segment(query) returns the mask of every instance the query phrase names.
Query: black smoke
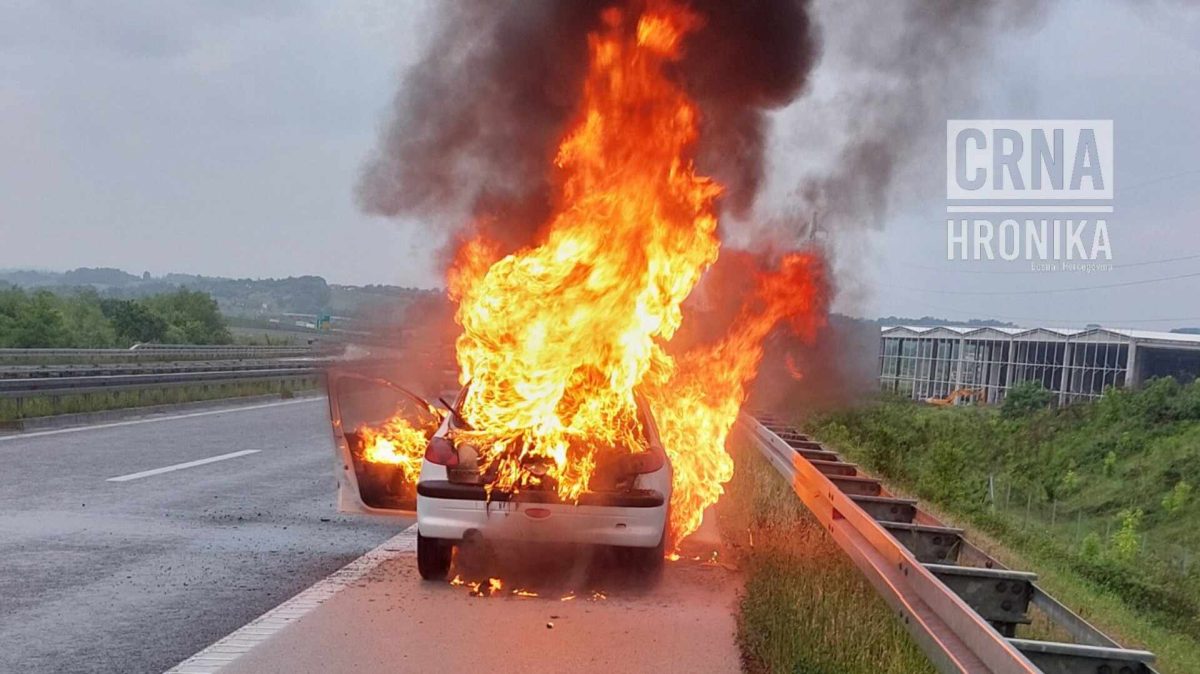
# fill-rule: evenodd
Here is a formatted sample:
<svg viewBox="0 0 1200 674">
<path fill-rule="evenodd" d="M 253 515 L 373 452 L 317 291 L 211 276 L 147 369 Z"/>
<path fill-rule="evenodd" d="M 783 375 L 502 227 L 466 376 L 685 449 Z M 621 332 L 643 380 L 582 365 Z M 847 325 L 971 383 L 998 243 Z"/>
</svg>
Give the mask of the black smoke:
<svg viewBox="0 0 1200 674">
<path fill-rule="evenodd" d="M 617 5 L 635 13 L 651 1 L 521 0 L 515 2 L 467 1 L 444 4 L 423 57 L 405 75 L 390 118 L 358 184 L 358 199 L 366 213 L 415 219 L 454 239 L 480 232 L 509 250 L 531 242 L 549 214 L 553 189 L 550 161 L 576 109 L 587 60 L 587 34 L 598 26 L 601 10 Z M 695 99 L 701 110 L 701 139 L 696 150 L 697 167 L 727 186 L 723 207 L 744 213 L 752 204 L 763 178 L 763 159 L 768 129 L 767 111 L 787 104 L 803 91 L 819 51 L 807 0 L 695 0 L 680 2 L 704 18 L 704 25 L 688 37 L 683 58 L 669 73 Z"/>
<path fill-rule="evenodd" d="M 905 0 L 886 3 L 824 3 L 817 12 L 842 25 L 838 49 L 844 78 L 854 83 L 838 87 L 839 94 L 827 104 L 819 121 L 832 136 L 844 139 L 833 163 L 813 173 L 796 186 L 794 208 L 801 214 L 802 226 L 810 226 L 811 213 L 819 214 L 818 227 L 830 234 L 865 227 L 881 228 L 886 222 L 893 192 L 923 148 L 938 147 L 948 114 L 970 114 L 980 81 L 982 68 L 992 57 L 991 47 L 996 38 L 1032 25 L 1040 18 L 1043 0 Z M 940 167 L 915 171 L 924 175 L 940 175 Z"/>
</svg>

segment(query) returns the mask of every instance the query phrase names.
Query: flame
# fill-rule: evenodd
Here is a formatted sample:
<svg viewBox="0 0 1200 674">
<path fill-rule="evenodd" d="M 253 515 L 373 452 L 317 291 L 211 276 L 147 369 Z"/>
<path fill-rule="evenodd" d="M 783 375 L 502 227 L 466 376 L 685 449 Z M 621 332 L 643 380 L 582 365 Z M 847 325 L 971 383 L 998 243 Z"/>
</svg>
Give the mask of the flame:
<svg viewBox="0 0 1200 674">
<path fill-rule="evenodd" d="M 463 581 L 459 575 L 450 581 L 451 586 L 459 586 L 464 585 L 468 588 L 470 596 L 483 597 L 489 597 L 494 596 L 503 590 L 503 583 L 501 579 L 494 577 L 490 577 L 485 581 Z"/>
<path fill-rule="evenodd" d="M 431 429 L 415 428 L 411 421 L 398 413 L 380 426 L 363 425 L 357 429 L 363 445 L 362 458 L 367 462 L 393 465 L 399 469 L 400 477 L 407 482 L 414 482 L 419 475 L 422 462 Z"/>
<path fill-rule="evenodd" d="M 694 15 L 665 3 L 654 3 L 655 9 L 633 18 L 613 8 L 603 13 L 604 28 L 588 38 L 591 59 L 577 124 L 562 142 L 554 162 L 562 179 L 558 205 L 539 245 L 502 258 L 485 267 L 476 263 L 490 248 L 477 240 L 462 248 L 449 278 L 460 303 L 456 318 L 464 330 L 456 343 L 461 382 L 472 384 L 461 411 L 476 429 L 469 441 L 479 449 L 485 466 L 498 469 L 494 489 L 553 487 L 564 500 L 575 500 L 586 488 L 602 453 L 641 451 L 645 444 L 634 391 L 652 369 L 670 366 L 663 345 L 682 323 L 681 305 L 707 267 L 717 258 L 715 202 L 721 188 L 711 179 L 697 174 L 686 153 L 697 137 L 697 110 L 681 89 L 665 77 L 662 66 L 677 58 L 683 34 L 698 25 Z M 536 475 L 526 467 L 541 463 L 547 472 Z"/>
<path fill-rule="evenodd" d="M 654 410 L 663 443 L 673 466 L 672 523 L 677 541 L 699 528 L 705 508 L 717 501 L 733 474 L 733 459 L 723 448 L 746 396 L 746 385 L 754 378 L 763 354 L 763 342 L 777 323 L 788 318 L 795 333 L 810 339 L 823 324 L 826 299 L 823 262 L 812 253 L 793 253 L 784 257 L 777 271 L 759 273 L 755 292 L 736 318 L 732 332 L 713 346 L 688 352 L 669 370 L 658 372 L 645 389 Z"/>
<path fill-rule="evenodd" d="M 785 365 L 789 374 L 793 379 L 798 381 L 803 380 L 804 376 L 803 372 L 797 363 L 794 354 L 788 353 L 785 357 Z"/>
<path fill-rule="evenodd" d="M 594 470 L 610 453 L 642 451 L 645 443 L 634 391 L 640 391 L 650 402 L 674 471 L 671 511 L 672 546 L 699 526 L 705 508 L 717 500 L 734 469 L 724 444 L 762 355 L 762 341 L 777 322 L 800 312 L 809 317 L 823 308 L 818 261 L 808 254 L 787 257 L 777 275 L 762 275 L 754 305 L 745 309 L 735 331 L 713 347 L 674 359 L 665 348 L 683 321 L 682 304 L 719 252 L 715 202 L 722 187 L 696 170 L 689 156 L 698 134 L 698 110 L 686 93 L 663 73 L 678 58 L 685 36 L 701 24 L 698 16 L 666 1 L 649 3 L 638 17 L 613 8 L 603 12 L 603 27 L 589 37 L 590 62 L 577 122 L 561 143 L 554 163 L 560 179 L 556 207 L 537 245 L 497 259 L 496 247 L 481 239 L 470 240 L 460 250 L 448 279 L 462 332 L 456 344 L 461 383 L 471 383 L 462 411 L 475 429 L 464 438 L 480 450 L 482 469 L 496 468 L 494 488 L 515 491 L 526 488 L 553 488 L 563 500 L 575 500 L 587 489 Z"/>
<path fill-rule="evenodd" d="M 724 445 L 763 355 L 763 342 L 777 323 L 786 319 L 803 334 L 820 327 L 825 306 L 823 268 L 817 256 L 801 253 L 784 257 L 778 271 L 758 274 L 756 288 L 729 334 L 709 346 L 677 356 L 667 349 L 684 320 L 684 303 L 720 250 L 716 206 L 722 186 L 697 171 L 691 159 L 699 131 L 699 110 L 680 85 L 666 76 L 690 33 L 701 25 L 701 17 L 669 0 L 646 0 L 637 11 L 608 8 L 588 40 L 589 62 L 576 118 L 552 161 L 556 187 L 552 212 L 533 245 L 504 256 L 498 245 L 479 236 L 461 242 L 446 279 L 461 330 L 455 346 L 461 384 L 470 384 L 460 412 L 474 430 L 456 430 L 454 440 L 476 448 L 481 472 L 496 475 L 488 488 L 512 492 L 531 489 L 554 490 L 562 501 L 575 501 L 588 489 L 597 467 L 617 456 L 647 449 L 638 396 L 649 403 L 674 471 L 669 548 L 699 527 L 705 509 L 718 500 L 734 470 Z M 412 435 L 390 432 L 377 457 L 408 457 Z"/>
</svg>

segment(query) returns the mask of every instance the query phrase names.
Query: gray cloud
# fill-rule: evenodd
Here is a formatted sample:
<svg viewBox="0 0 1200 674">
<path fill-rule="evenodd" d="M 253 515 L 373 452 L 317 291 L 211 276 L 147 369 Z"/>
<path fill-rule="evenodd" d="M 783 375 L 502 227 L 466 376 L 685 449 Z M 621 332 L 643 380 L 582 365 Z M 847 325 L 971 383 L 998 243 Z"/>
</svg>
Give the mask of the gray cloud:
<svg viewBox="0 0 1200 674">
<path fill-rule="evenodd" d="M 361 213 L 353 189 L 388 117 L 399 74 L 416 62 L 433 31 L 434 3 L 349 2 L 81 3 L 13 0 L 0 11 L 0 267 L 64 268 L 99 265 L 244 276 L 316 273 L 341 281 L 439 285 L 432 255 L 443 243 L 415 213 L 396 221 Z M 907 147 L 906 160 L 890 165 L 890 189 L 875 189 L 872 171 L 844 176 L 868 187 L 843 193 L 867 199 L 863 213 L 880 212 L 873 202 L 884 201 L 882 227 L 839 241 L 839 264 L 857 266 L 862 290 L 851 307 L 864 313 L 1124 318 L 1200 316 L 1200 285 L 1191 280 L 1090 294 L 991 299 L 985 303 L 928 290 L 1060 287 L 1161 276 L 1194 269 L 1194 261 L 1113 271 L 1102 279 L 967 274 L 944 260 L 943 125 L 947 117 L 1096 117 L 1116 120 L 1118 203 L 1112 226 L 1115 262 L 1161 259 L 1200 249 L 1194 214 L 1200 211 L 1200 177 L 1189 173 L 1199 152 L 1200 24 L 1191 3 L 1168 0 L 1137 4 L 1108 0 L 1047 3 L 1045 16 L 1016 31 L 1007 22 L 983 21 L 974 35 L 941 38 L 911 46 L 924 59 L 944 61 L 947 82 L 925 81 L 901 61 L 878 68 L 878 56 L 903 44 L 897 28 L 915 17 L 895 16 L 901 3 L 864 4 L 821 0 L 815 4 L 825 48 L 806 97 L 768 119 L 772 132 L 758 213 L 793 222 L 809 215 L 796 187 L 836 175 L 840 156 L 876 158 L 867 131 L 914 120 L 924 130 L 883 140 Z M 921 104 L 887 114 L 853 89 L 859 78 L 874 78 L 913 98 Z M 972 49 L 977 36 L 993 45 L 983 56 Z M 985 265 L 981 269 L 1008 272 L 1013 266 Z"/>
</svg>

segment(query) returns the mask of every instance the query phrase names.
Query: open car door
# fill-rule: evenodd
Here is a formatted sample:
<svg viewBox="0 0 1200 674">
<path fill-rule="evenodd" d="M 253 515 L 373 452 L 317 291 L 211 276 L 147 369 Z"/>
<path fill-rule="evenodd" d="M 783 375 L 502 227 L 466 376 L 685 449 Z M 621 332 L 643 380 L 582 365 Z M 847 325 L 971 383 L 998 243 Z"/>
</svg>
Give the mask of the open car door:
<svg viewBox="0 0 1200 674">
<path fill-rule="evenodd" d="M 416 509 L 416 488 L 427 444 L 442 422 L 442 415 L 417 394 L 386 379 L 351 370 L 339 371 L 331 370 L 326 378 L 337 465 L 339 511 L 381 514 L 413 515 Z"/>
</svg>

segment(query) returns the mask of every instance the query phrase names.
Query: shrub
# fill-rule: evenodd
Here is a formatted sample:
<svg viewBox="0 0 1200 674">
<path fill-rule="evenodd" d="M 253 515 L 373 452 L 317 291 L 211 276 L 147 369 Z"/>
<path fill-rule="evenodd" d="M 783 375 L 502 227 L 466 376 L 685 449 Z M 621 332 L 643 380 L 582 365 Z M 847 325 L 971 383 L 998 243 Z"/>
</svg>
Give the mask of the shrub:
<svg viewBox="0 0 1200 674">
<path fill-rule="evenodd" d="M 1168 513 L 1172 514 L 1184 507 L 1190 502 L 1193 489 L 1190 483 L 1184 480 L 1180 480 L 1162 500 L 1162 506 Z"/>
<path fill-rule="evenodd" d="M 1029 416 L 1038 411 L 1048 408 L 1053 400 L 1053 393 L 1045 388 L 1039 381 L 1026 381 L 1010 389 L 1001 407 L 1001 416 L 1010 419 Z"/>
<path fill-rule="evenodd" d="M 1107 477 L 1112 477 L 1115 473 L 1117 458 L 1116 453 L 1111 450 L 1105 455 L 1102 466 L 1103 474 Z"/>
<path fill-rule="evenodd" d="M 1114 555 L 1120 560 L 1124 562 L 1132 561 L 1138 554 L 1140 547 L 1140 538 L 1138 531 L 1144 515 L 1143 511 L 1139 509 L 1124 509 L 1117 515 L 1121 523 L 1119 528 L 1112 536 L 1111 541 Z"/>
<path fill-rule="evenodd" d="M 920 463 L 919 476 L 917 482 L 918 491 L 923 495 L 935 501 L 971 508 L 978 507 L 982 503 L 984 487 L 983 477 L 978 472 L 973 459 L 961 444 L 940 439 L 933 442 Z"/>
<path fill-rule="evenodd" d="M 1073 494 L 1078 490 L 1080 483 L 1080 479 L 1073 461 L 1071 461 L 1070 466 L 1062 478 L 1061 483 L 1061 492 L 1066 495 Z"/>
<path fill-rule="evenodd" d="M 166 320 L 151 311 L 142 304 L 131 300 L 117 300 L 107 299 L 101 301 L 101 309 L 110 320 L 119 338 L 128 343 L 147 343 L 163 341 L 168 329 Z"/>
</svg>

